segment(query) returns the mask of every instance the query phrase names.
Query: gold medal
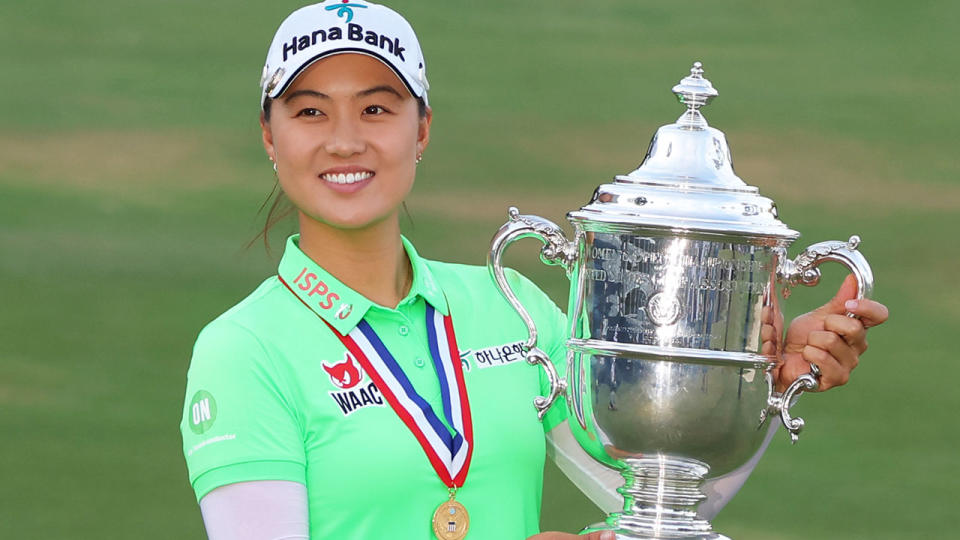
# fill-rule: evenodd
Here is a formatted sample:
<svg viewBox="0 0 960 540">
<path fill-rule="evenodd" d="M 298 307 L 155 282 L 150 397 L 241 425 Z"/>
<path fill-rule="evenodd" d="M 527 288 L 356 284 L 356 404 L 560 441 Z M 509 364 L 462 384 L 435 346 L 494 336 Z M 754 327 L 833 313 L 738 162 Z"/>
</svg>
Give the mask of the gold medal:
<svg viewBox="0 0 960 540">
<path fill-rule="evenodd" d="M 466 509 L 462 504 L 455 500 L 456 488 L 450 488 L 450 499 L 440 505 L 435 512 L 433 518 L 433 528 L 435 535 L 438 540 L 461 540 L 466 537 L 469 527 L 469 516 Z"/>
</svg>

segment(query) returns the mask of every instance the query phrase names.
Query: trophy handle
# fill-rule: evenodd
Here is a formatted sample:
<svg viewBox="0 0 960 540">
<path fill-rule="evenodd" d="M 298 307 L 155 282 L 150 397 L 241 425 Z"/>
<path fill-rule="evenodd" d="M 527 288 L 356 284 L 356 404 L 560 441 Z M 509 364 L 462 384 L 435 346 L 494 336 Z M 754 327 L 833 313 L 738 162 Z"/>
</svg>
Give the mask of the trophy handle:
<svg viewBox="0 0 960 540">
<path fill-rule="evenodd" d="M 799 285 L 814 286 L 819 283 L 821 276 L 818 266 L 824 261 L 834 261 L 846 265 L 856 278 L 858 286 L 857 291 L 857 299 L 871 298 L 873 289 L 873 276 L 871 268 L 864 256 L 858 250 L 860 238 L 854 234 L 847 242 L 837 241 L 829 241 L 817 243 L 808 247 L 793 260 L 784 260 L 778 274 L 779 279 L 785 282 L 784 296 L 789 297 L 789 287 Z M 810 373 L 802 375 L 789 386 L 782 395 L 771 395 L 768 410 L 762 414 L 761 422 L 765 419 L 767 413 L 779 413 L 784 425 L 790 434 L 792 444 L 796 443 L 800 433 L 804 426 L 804 420 L 799 417 L 792 417 L 789 410 L 802 392 L 816 390 L 819 386 L 820 368 L 812 363 Z M 856 317 L 851 313 L 847 313 L 847 317 Z"/>
<path fill-rule="evenodd" d="M 789 286 L 784 291 L 785 296 L 789 296 L 789 287 L 801 284 L 807 286 L 814 286 L 818 284 L 821 277 L 821 273 L 818 267 L 822 262 L 829 261 L 839 262 L 847 266 L 855 276 L 858 284 L 857 299 L 871 298 L 873 290 L 873 275 L 870 265 L 862 254 L 857 250 L 861 241 L 858 235 L 853 235 L 847 242 L 837 241 L 829 241 L 817 243 L 808 247 L 793 260 L 784 260 L 780 269 L 778 277 Z M 851 318 L 855 316 L 848 313 Z"/>
<path fill-rule="evenodd" d="M 561 228 L 549 220 L 533 215 L 520 215 L 517 208 L 509 207 L 509 221 L 503 225 L 493 237 L 487 260 L 488 268 L 500 292 L 520 316 L 528 330 L 528 339 L 523 345 L 528 363 L 543 366 L 550 384 L 550 393 L 546 396 L 539 396 L 534 399 L 534 404 L 538 412 L 538 417 L 542 420 L 548 409 L 565 390 L 566 382 L 560 378 L 554 366 L 547 355 L 537 347 L 537 329 L 534 321 L 512 290 L 506 278 L 504 268 L 501 263 L 502 255 L 514 241 L 524 238 L 536 238 L 545 244 L 540 253 L 541 261 L 549 265 L 562 265 L 568 274 L 577 258 L 577 245 L 567 240 Z"/>
<path fill-rule="evenodd" d="M 780 414 L 783 425 L 789 432 L 792 444 L 796 443 L 805 424 L 803 418 L 790 416 L 790 408 L 804 391 L 815 391 L 819 386 L 820 368 L 815 364 L 811 364 L 810 373 L 801 375 L 781 394 L 773 393 L 770 397 L 767 410 L 762 411 L 760 425 L 762 426 L 768 414 Z"/>
</svg>

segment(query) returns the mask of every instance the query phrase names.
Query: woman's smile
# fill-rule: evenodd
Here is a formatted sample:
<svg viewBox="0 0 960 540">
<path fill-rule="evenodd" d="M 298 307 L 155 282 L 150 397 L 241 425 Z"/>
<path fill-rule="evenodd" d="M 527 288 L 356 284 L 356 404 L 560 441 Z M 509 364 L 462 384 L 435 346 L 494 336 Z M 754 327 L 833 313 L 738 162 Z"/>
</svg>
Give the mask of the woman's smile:
<svg viewBox="0 0 960 540">
<path fill-rule="evenodd" d="M 373 181 L 375 176 L 375 172 L 367 168 L 354 166 L 340 166 L 330 168 L 322 172 L 319 176 L 326 184 L 328 188 L 340 193 L 352 193 L 362 189 Z"/>
</svg>

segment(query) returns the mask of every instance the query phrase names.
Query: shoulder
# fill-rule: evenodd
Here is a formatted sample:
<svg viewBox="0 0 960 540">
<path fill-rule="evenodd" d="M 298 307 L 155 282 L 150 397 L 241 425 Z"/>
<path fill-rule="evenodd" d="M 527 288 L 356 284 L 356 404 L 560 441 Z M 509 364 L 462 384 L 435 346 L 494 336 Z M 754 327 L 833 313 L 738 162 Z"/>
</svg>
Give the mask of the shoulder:
<svg viewBox="0 0 960 540">
<path fill-rule="evenodd" d="M 282 308 L 287 298 L 282 294 L 284 287 L 276 275 L 275 275 L 266 279 L 247 296 L 214 319 L 208 326 L 214 326 L 225 323 L 232 323 L 242 326 L 255 327 L 259 322 L 268 317 L 274 310 Z"/>
<path fill-rule="evenodd" d="M 272 276 L 261 283 L 253 292 L 210 322 L 200 332 L 194 345 L 192 370 L 198 362 L 217 364 L 224 362 L 235 362 L 239 359 L 267 356 L 265 343 L 271 340 L 270 336 L 275 332 L 274 327 L 286 319 L 296 314 L 297 310 L 291 310 L 293 296 L 286 292 L 284 286 L 276 276 Z"/>
<path fill-rule="evenodd" d="M 497 287 L 489 270 L 486 266 L 426 260 L 428 267 L 444 288 L 451 285 L 466 286 L 471 290 L 484 292 L 497 291 Z M 545 293 L 534 283 L 521 273 L 511 268 L 505 268 L 505 272 L 508 282 L 518 295 L 523 294 L 537 295 L 546 297 Z"/>
<path fill-rule="evenodd" d="M 291 323 L 307 312 L 293 295 L 286 291 L 284 285 L 274 276 L 266 280 L 248 296 L 209 323 L 200 331 L 193 348 L 187 375 L 187 392 L 189 396 L 201 389 L 216 395 L 218 401 L 233 400 L 237 403 L 246 403 L 245 407 L 261 399 L 272 402 L 293 403 L 301 397 L 296 372 L 296 366 L 284 344 L 292 342 L 289 335 Z"/>
<path fill-rule="evenodd" d="M 204 327 L 198 339 L 203 339 L 227 332 L 242 333 L 244 332 L 259 336 L 266 334 L 279 322 L 288 322 L 291 317 L 296 317 L 304 313 L 299 308 L 300 304 L 296 296 L 290 293 L 278 277 L 274 275 L 266 279 L 250 294 L 218 316 Z"/>
<path fill-rule="evenodd" d="M 515 313 L 499 290 L 487 266 L 472 265 L 434 261 L 427 261 L 428 266 L 441 287 L 452 303 L 466 302 L 473 306 L 486 306 L 490 308 Z M 559 310 L 551 298 L 532 281 L 521 273 L 511 268 L 505 268 L 505 275 L 512 291 L 535 318 L 544 317 L 554 317 Z"/>
</svg>

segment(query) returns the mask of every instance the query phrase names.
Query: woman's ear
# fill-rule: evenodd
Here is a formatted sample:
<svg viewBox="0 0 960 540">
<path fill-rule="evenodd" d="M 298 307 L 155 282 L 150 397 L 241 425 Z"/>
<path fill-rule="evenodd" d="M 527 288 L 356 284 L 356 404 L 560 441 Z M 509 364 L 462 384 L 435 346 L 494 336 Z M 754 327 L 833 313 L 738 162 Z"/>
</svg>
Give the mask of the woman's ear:
<svg viewBox="0 0 960 540">
<path fill-rule="evenodd" d="M 266 152 L 269 158 L 272 162 L 276 163 L 276 151 L 274 146 L 270 124 L 266 119 L 264 113 L 261 112 L 260 119 L 260 125 L 262 133 L 262 141 Z"/>
<path fill-rule="evenodd" d="M 417 143 L 418 154 L 423 153 L 429 143 L 430 133 L 430 128 L 432 120 L 432 109 L 426 106 L 425 113 L 419 120 Z"/>
</svg>

